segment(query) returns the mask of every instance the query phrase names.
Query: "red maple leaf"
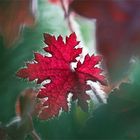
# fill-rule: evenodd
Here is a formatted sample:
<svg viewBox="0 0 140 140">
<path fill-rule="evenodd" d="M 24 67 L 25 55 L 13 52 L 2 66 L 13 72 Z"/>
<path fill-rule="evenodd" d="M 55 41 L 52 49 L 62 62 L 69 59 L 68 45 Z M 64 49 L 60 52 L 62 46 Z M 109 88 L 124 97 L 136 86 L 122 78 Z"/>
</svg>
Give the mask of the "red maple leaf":
<svg viewBox="0 0 140 140">
<path fill-rule="evenodd" d="M 90 100 L 89 95 L 86 94 L 86 90 L 90 88 L 90 86 L 86 84 L 87 80 L 98 81 L 102 84 L 104 84 L 105 80 L 103 75 L 101 75 L 102 70 L 99 68 L 95 66 L 100 62 L 101 58 L 100 56 L 93 56 L 95 55 L 90 56 L 87 54 L 83 63 L 82 63 L 76 59 L 81 53 L 82 52 L 82 48 L 76 48 L 76 47 L 79 43 L 76 39 L 76 37 L 75 32 L 68 37 L 66 37 L 66 43 L 64 43 L 64 42 L 61 36 L 60 36 L 56 39 L 55 37 L 48 34 L 44 34 L 45 41 L 44 39 L 44 41 L 48 46 L 44 48 L 44 50 L 52 55 L 51 57 L 47 55 L 42 55 L 38 53 L 35 53 L 35 58 L 33 62 L 31 63 L 27 63 L 27 67 L 19 70 L 17 73 L 18 76 L 22 78 L 28 78 L 30 82 L 36 79 L 37 79 L 37 84 L 39 84 L 48 79 L 50 79 L 50 82 L 43 85 L 39 91 L 37 97 L 41 99 L 43 103 L 42 104 L 39 116 L 42 119 L 46 119 L 50 118 L 54 116 L 57 116 L 60 110 L 68 111 L 68 102 L 67 100 L 69 92 L 73 94 L 72 99 L 74 100 L 78 100 L 78 104 L 83 110 L 87 110 L 88 109 L 88 105 L 87 100 Z M 77 63 L 77 67 L 72 69 L 71 64 L 73 62 Z"/>
</svg>

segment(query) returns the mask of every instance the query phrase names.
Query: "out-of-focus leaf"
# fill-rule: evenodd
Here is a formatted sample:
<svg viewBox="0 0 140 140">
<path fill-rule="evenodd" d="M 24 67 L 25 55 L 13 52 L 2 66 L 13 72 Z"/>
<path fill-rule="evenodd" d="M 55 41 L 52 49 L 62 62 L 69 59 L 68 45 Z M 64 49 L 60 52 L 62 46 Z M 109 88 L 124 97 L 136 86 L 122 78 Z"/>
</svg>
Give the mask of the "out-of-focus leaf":
<svg viewBox="0 0 140 140">
<path fill-rule="evenodd" d="M 63 3 L 61 2 L 65 2 L 69 3 L 73 1 L 74 0 L 47 0 L 51 3 L 52 3 L 56 4 L 60 2 Z"/>
<path fill-rule="evenodd" d="M 4 43 L 6 47 L 11 47 L 19 38 L 21 34 L 21 32 L 24 26 L 33 26 L 35 23 L 35 12 L 33 8 L 35 8 L 35 4 L 36 0 L 3 0 L 1 1 L 0 2 L 0 33 L 2 36 L 4 40 Z"/>
<path fill-rule="evenodd" d="M 59 2 L 61 0 L 49 0 L 50 3 L 54 3 L 55 4 Z"/>
<path fill-rule="evenodd" d="M 22 92 L 19 96 L 16 103 L 16 110 L 15 110 L 17 115 L 21 117 L 23 117 L 28 114 L 29 114 L 31 115 L 34 111 L 35 104 L 36 100 L 35 102 L 35 98 L 37 94 L 37 93 L 36 91 L 30 88 L 31 89 L 27 89 Z"/>
<path fill-rule="evenodd" d="M 140 96 L 139 92 L 140 90 L 140 86 L 137 84 L 122 84 L 119 90 L 117 89 L 115 90 L 109 95 L 108 100 L 108 104 L 102 105 L 93 113 L 93 118 L 89 119 L 85 127 L 82 132 L 82 136 L 85 138 L 90 139 L 94 138 L 95 139 L 131 139 L 135 140 L 140 138 L 140 132 L 139 134 L 140 126 Z"/>
<path fill-rule="evenodd" d="M 126 74 L 129 67 L 129 62 L 131 58 L 134 54 L 139 56 L 140 52 L 140 19 L 139 21 L 140 15 L 140 1 L 136 0 L 131 1 L 127 0 L 120 1 L 112 0 L 75 0 L 71 3 L 70 8 L 70 10 L 74 10 L 77 13 L 85 17 L 90 18 L 96 18 L 97 20 L 97 31 L 96 35 L 97 41 L 97 49 L 103 54 L 104 58 L 108 71 L 110 77 L 110 81 L 113 81 L 121 79 Z"/>
<path fill-rule="evenodd" d="M 25 118 L 16 117 L 6 125 L 6 131 L 8 135 L 8 138 L 11 140 L 17 140 L 21 139 L 19 140 L 24 140 L 27 135 L 31 133 L 34 129 L 33 130 L 33 125 L 31 117 L 28 115 L 26 116 L 23 117 Z"/>
<path fill-rule="evenodd" d="M 32 113 L 34 110 L 35 101 L 36 91 L 30 88 L 31 89 L 27 89 L 22 92 L 17 99 L 16 106 L 16 112 L 17 116 L 14 118 L 6 125 L 5 130 L 7 134 L 8 140 L 19 140 L 25 139 L 27 135 L 31 134 L 33 138 L 34 136 L 38 138 L 37 140 L 39 140 L 39 138 L 34 129 L 33 123 L 32 120 Z"/>
</svg>

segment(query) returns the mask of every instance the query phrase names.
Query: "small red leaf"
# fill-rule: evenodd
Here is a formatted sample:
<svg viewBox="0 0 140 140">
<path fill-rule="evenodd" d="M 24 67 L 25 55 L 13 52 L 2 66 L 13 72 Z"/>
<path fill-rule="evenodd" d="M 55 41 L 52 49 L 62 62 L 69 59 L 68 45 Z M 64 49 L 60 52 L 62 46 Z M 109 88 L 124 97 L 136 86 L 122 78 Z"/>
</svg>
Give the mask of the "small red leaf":
<svg viewBox="0 0 140 140">
<path fill-rule="evenodd" d="M 105 79 L 103 75 L 101 75 L 101 69 L 96 67 L 96 65 L 100 62 L 101 58 L 100 56 L 96 56 L 92 55 L 93 56 L 86 55 L 84 62 L 82 64 L 81 62 L 76 60 L 77 57 L 81 54 L 82 50 L 82 48 L 76 48 L 79 42 L 76 39 L 76 37 L 75 32 L 68 37 L 66 37 L 66 43 L 64 43 L 64 42 L 61 36 L 60 36 L 56 39 L 55 37 L 48 34 L 44 34 L 44 41 L 48 46 L 44 48 L 45 51 L 51 53 L 52 57 L 44 56 L 38 53 L 35 53 L 35 60 L 31 63 L 27 64 L 27 68 L 22 69 L 17 72 L 17 75 L 22 78 L 27 78 L 32 81 L 33 80 L 37 79 L 38 84 L 47 81 L 45 80 L 50 80 L 50 82 L 42 85 L 44 86 L 39 90 L 37 97 L 41 100 L 40 105 L 38 103 L 39 113 L 39 117 L 42 119 L 47 119 L 58 115 L 60 110 L 68 111 L 68 100 L 67 102 L 68 94 L 71 92 L 73 95 L 72 99 L 74 100 L 78 100 L 78 105 L 84 110 L 88 110 L 88 105 L 87 100 L 89 100 L 89 95 L 86 94 L 86 90 L 90 87 L 86 84 L 87 80 L 98 81 L 103 84 L 104 84 Z M 77 63 L 77 67 L 74 69 L 71 68 L 71 62 L 73 62 Z"/>
</svg>

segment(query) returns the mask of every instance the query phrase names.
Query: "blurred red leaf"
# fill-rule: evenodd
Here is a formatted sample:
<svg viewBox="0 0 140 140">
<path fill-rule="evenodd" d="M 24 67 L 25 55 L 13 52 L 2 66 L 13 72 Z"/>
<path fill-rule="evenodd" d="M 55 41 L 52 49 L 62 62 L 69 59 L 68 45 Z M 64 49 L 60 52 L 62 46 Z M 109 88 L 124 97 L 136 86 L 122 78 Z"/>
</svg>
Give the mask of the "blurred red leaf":
<svg viewBox="0 0 140 140">
<path fill-rule="evenodd" d="M 59 2 L 61 0 L 49 0 L 50 3 L 54 3 L 55 4 Z"/>
<path fill-rule="evenodd" d="M 35 16 L 33 12 L 33 5 L 36 0 L 35 1 L 31 0 L 19 0 L 21 1 L 15 0 L 2 0 L 4 1 L 0 1 L 0 33 L 2 36 L 4 40 L 6 47 L 11 47 L 19 37 L 21 32 L 21 30 L 26 24 L 26 26 L 30 26 L 34 25 L 35 21 Z"/>
<path fill-rule="evenodd" d="M 3 140 L 9 139 L 16 140 L 23 140 L 28 136 L 26 135 L 30 135 L 33 139 L 40 140 L 40 139 L 35 130 L 33 125 L 32 116 L 34 112 L 35 106 L 36 97 L 35 99 L 37 93 L 36 91 L 30 88 L 28 89 L 22 90 L 24 91 L 19 95 L 18 99 L 17 97 L 15 112 L 16 112 L 16 117 L 15 117 L 8 123 L 4 126 L 5 133 L 7 137 Z M 1 137 L 1 133 L 0 131 L 0 135 Z M 1 128 L 0 130 L 1 132 Z"/>
<path fill-rule="evenodd" d="M 129 67 L 129 62 L 131 58 L 131 57 L 136 55 L 139 56 L 140 54 L 140 1 L 136 0 L 125 0 L 121 1 L 113 0 L 75 0 L 71 3 L 70 8 L 70 10 L 74 10 L 77 13 L 85 17 L 90 18 L 96 18 L 97 20 L 97 49 L 103 54 L 107 67 L 110 77 L 110 81 L 118 80 L 122 78 L 122 76 L 125 76 Z"/>
<path fill-rule="evenodd" d="M 35 60 L 31 63 L 27 63 L 27 67 L 19 70 L 17 73 L 18 76 L 22 78 L 29 78 L 29 81 L 33 81 L 33 80 L 37 79 L 37 83 L 40 84 L 48 79 L 52 80 L 48 83 L 43 85 L 40 90 L 38 94 L 38 98 L 40 98 L 42 102 L 37 108 L 41 109 L 40 112 L 39 117 L 42 119 L 47 119 L 58 115 L 61 108 L 65 111 L 68 111 L 68 100 L 67 102 L 68 94 L 71 92 L 73 95 L 72 99 L 74 100 L 78 100 L 78 104 L 83 110 L 87 110 L 88 108 L 87 100 L 89 100 L 89 95 L 87 95 L 85 91 L 90 88 L 91 89 L 89 85 L 88 86 L 86 82 L 87 80 L 98 81 L 103 84 L 104 84 L 105 80 L 103 75 L 101 75 L 101 69 L 96 67 L 96 65 L 100 62 L 101 58 L 100 56 L 93 56 L 95 55 L 90 56 L 87 54 L 83 63 L 82 63 L 76 59 L 81 53 L 82 52 L 82 48 L 74 48 L 80 43 L 76 40 L 76 36 L 74 33 L 69 36 L 70 37 L 66 37 L 66 43 L 64 43 L 62 37 L 60 36 L 56 39 L 55 37 L 48 34 L 44 34 L 44 38 L 45 38 L 44 42 L 49 46 L 45 47 L 44 50 L 52 55 L 52 57 L 46 56 L 44 56 L 38 53 L 35 53 Z M 76 68 L 72 68 L 71 63 L 74 62 L 78 65 L 77 66 Z"/>
<path fill-rule="evenodd" d="M 25 115 L 29 114 L 31 115 L 34 111 L 35 104 L 35 100 L 37 93 L 36 91 L 30 88 L 25 90 L 19 95 L 19 97 L 17 99 L 16 105 L 15 109 L 16 107 L 16 112 L 17 116 L 20 116 L 21 117 Z"/>
<path fill-rule="evenodd" d="M 73 1 L 74 0 L 49 0 L 50 3 L 52 3 L 56 4 L 60 2 L 65 2 L 69 3 Z"/>
</svg>

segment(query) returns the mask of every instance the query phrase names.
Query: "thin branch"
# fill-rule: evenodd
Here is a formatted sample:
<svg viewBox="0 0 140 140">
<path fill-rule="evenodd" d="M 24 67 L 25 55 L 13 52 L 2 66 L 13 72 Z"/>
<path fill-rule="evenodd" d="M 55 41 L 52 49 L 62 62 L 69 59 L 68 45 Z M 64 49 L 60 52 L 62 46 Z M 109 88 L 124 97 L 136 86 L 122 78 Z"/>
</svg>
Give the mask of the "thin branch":
<svg viewBox="0 0 140 140">
<path fill-rule="evenodd" d="M 33 130 L 30 135 L 32 136 L 33 140 L 41 140 L 39 136 L 35 131 L 36 130 Z"/>
<path fill-rule="evenodd" d="M 68 12 L 68 8 L 70 8 L 65 6 L 69 6 L 65 4 L 66 0 L 60 0 L 61 6 L 64 12 L 64 16 L 67 20 L 67 23 L 69 28 L 71 32 L 74 32 L 73 25 L 72 27 L 72 22 L 70 16 L 71 16 Z M 64 1 L 65 1 L 65 2 L 64 3 Z"/>
<path fill-rule="evenodd" d="M 100 103 L 104 103 L 103 99 L 102 99 L 98 93 L 99 92 L 95 89 L 97 88 L 95 88 L 92 86 L 91 85 L 92 90 L 94 93 L 96 97 Z"/>
<path fill-rule="evenodd" d="M 64 17 L 66 18 L 68 16 L 67 11 L 65 4 L 63 0 L 60 0 L 61 6 L 64 12 Z"/>
</svg>

